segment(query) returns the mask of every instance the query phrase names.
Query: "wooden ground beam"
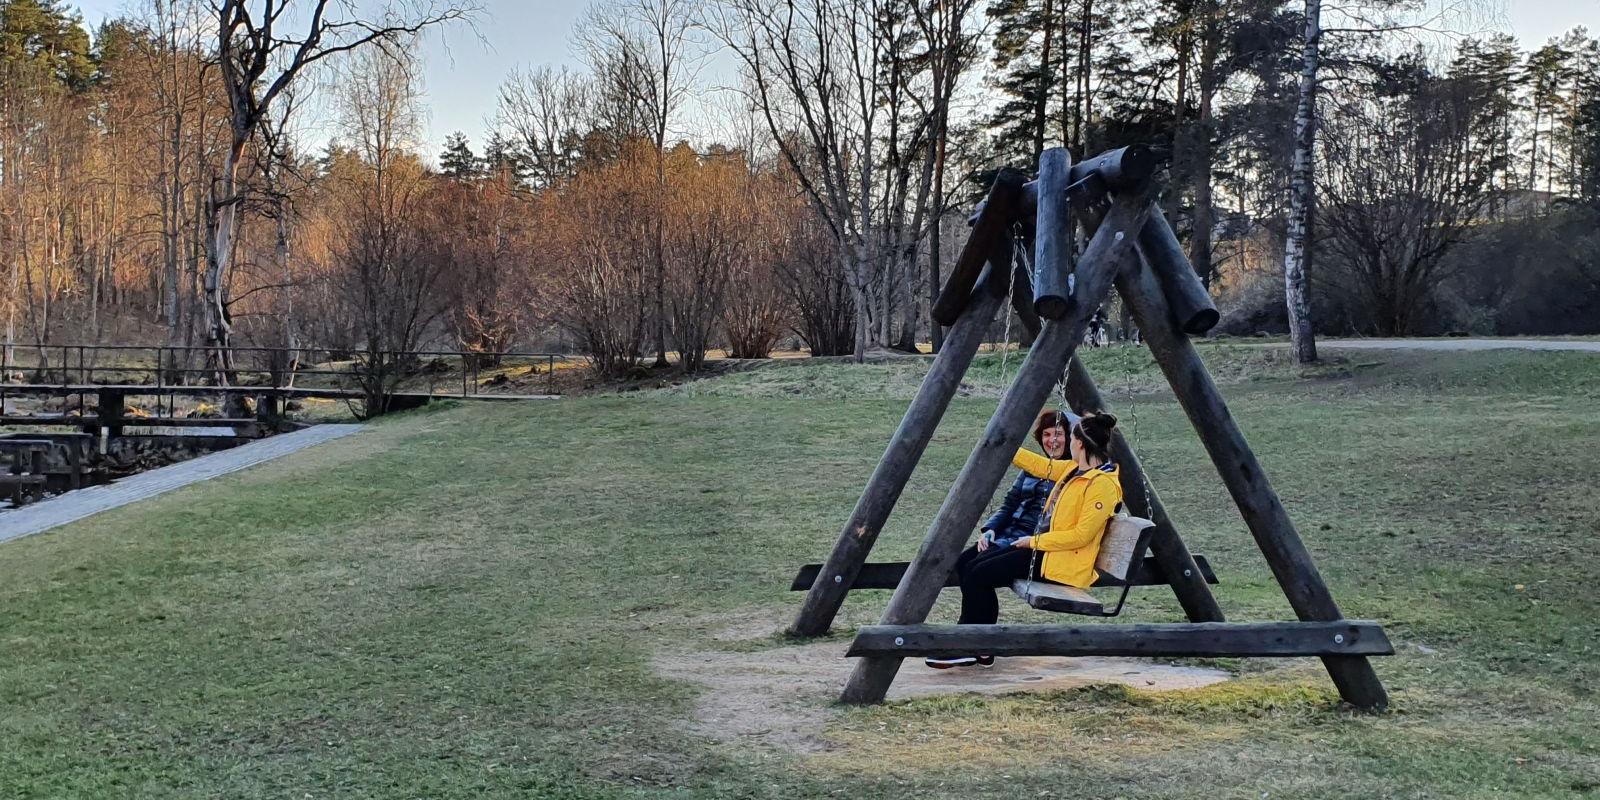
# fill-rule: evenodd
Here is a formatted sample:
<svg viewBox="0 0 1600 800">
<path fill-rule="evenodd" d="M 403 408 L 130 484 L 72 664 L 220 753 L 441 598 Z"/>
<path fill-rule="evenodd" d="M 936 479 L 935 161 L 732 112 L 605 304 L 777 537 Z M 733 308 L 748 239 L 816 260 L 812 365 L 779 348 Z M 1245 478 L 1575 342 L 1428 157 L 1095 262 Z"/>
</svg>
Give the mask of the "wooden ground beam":
<svg viewBox="0 0 1600 800">
<path fill-rule="evenodd" d="M 1179 331 L 1170 306 L 1153 270 L 1140 266 L 1123 270 L 1116 278 L 1116 287 L 1133 313 L 1147 345 L 1200 438 L 1254 538 L 1300 621 L 1334 622 L 1344 618 L 1284 508 L 1189 339 Z M 1324 664 L 1344 700 L 1357 707 L 1379 711 L 1387 706 L 1387 694 L 1366 656 L 1324 655 Z"/>
<path fill-rule="evenodd" d="M 1348 658 L 1393 654 L 1393 647 L 1379 623 L 1361 620 L 1342 620 L 1334 622 L 1196 623 L 1089 625 L 881 625 L 861 627 L 846 657 L 948 657 L 981 654 L 997 656 L 1248 657 L 1280 657 L 1313 656 Z"/>
<path fill-rule="evenodd" d="M 957 559 L 1027 432 L 1029 422 L 1035 417 L 1088 327 L 1090 315 L 1108 293 L 1114 271 L 1131 247 L 1152 206 L 1147 194 L 1130 192 L 1128 198 L 1117 200 L 1077 267 L 1077 304 L 1065 320 L 1046 324 L 944 501 L 906 575 L 894 593 L 881 619 L 882 624 L 898 625 L 919 623 L 925 620 Z M 881 703 L 902 662 L 898 655 L 864 658 L 856 666 L 840 699 L 847 704 Z M 1041 220 L 1035 237 L 1072 236 L 1071 220 Z"/>
<path fill-rule="evenodd" d="M 838 539 L 820 575 L 806 595 L 789 633 L 807 638 L 826 634 L 929 442 L 987 332 L 1002 297 L 981 287 L 971 295 L 971 302 L 946 335 L 941 348 L 883 454 Z M 1009 279 L 1013 242 L 1003 229 L 989 244 L 992 265 L 981 281 L 994 280 L 996 272 Z M 984 246 L 983 242 L 969 241 L 969 246 Z"/>
</svg>

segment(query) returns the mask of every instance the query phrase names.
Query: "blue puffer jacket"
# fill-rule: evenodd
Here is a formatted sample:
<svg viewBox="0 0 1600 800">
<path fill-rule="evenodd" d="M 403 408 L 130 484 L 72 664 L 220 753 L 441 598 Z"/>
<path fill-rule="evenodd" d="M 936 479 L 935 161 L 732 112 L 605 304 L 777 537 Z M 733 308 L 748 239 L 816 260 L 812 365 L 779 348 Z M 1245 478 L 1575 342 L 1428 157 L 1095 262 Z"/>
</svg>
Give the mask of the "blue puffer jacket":
<svg viewBox="0 0 1600 800">
<path fill-rule="evenodd" d="M 1008 546 L 1017 539 L 1034 534 L 1044 505 L 1054 487 L 1054 481 L 1034 477 L 1025 472 L 1020 472 L 999 508 L 981 528 L 993 531 L 995 544 L 1003 547 Z"/>
</svg>

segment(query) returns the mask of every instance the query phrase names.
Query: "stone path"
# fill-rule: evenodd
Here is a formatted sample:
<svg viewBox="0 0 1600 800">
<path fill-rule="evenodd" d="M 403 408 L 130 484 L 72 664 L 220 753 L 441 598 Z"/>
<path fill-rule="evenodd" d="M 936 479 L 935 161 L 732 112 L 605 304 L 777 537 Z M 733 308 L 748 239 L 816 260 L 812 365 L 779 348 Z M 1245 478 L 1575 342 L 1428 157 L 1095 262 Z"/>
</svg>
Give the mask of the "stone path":
<svg viewBox="0 0 1600 800">
<path fill-rule="evenodd" d="M 286 434 L 282 434 L 134 475 L 108 484 L 65 493 L 14 511 L 0 511 L 0 543 L 46 530 L 114 508 L 280 457 L 308 447 L 355 433 L 365 426 L 354 424 L 323 424 Z"/>
</svg>

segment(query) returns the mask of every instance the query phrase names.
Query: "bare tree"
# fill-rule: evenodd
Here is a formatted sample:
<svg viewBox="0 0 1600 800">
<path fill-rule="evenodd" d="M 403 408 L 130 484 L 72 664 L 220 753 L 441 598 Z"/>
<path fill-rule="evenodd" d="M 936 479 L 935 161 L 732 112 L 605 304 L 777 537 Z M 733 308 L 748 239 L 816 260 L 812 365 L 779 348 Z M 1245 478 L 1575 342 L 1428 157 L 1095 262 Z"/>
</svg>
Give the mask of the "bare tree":
<svg viewBox="0 0 1600 800">
<path fill-rule="evenodd" d="M 373 45 L 394 51 L 398 40 L 436 24 L 467 19 L 471 8 L 465 0 L 442 3 L 419 0 L 404 17 L 387 17 L 379 21 L 360 18 L 350 0 L 209 0 L 217 28 L 217 57 L 229 106 L 230 137 L 219 172 L 211 182 L 205 218 L 207 268 L 204 276 L 207 346 L 215 379 L 225 385 L 232 370 L 231 325 L 227 308 L 229 267 L 233 259 L 239 205 L 245 198 L 239 172 L 248 148 L 275 102 L 306 72 L 332 56 Z M 284 30 L 303 18 L 299 31 Z"/>
<path fill-rule="evenodd" d="M 951 103 L 964 73 L 977 57 L 980 31 L 966 27 L 977 0 L 933 0 L 929 2 L 912 2 L 911 11 L 927 51 L 924 55 L 931 85 L 924 101 L 921 95 L 915 96 L 919 109 L 931 123 L 923 168 L 924 185 L 931 189 L 931 209 L 925 195 L 918 200 L 913 230 L 921 230 L 923 214 L 928 213 L 929 308 L 935 303 L 942 281 L 943 221 L 948 200 L 945 182 L 949 148 Z M 942 344 L 942 329 L 930 320 L 932 346 L 936 353 Z"/>
<path fill-rule="evenodd" d="M 895 0 L 724 0 L 711 24 L 745 69 L 748 93 L 784 158 L 834 239 L 840 270 L 854 304 L 854 355 L 861 361 L 870 342 L 882 344 L 882 325 L 874 330 L 873 290 L 894 291 L 882 281 L 884 264 L 903 255 L 899 235 L 908 182 L 899 171 L 922 160 L 905 156 L 916 151 L 902 141 L 926 142 L 928 118 L 916 121 L 909 132 L 889 132 L 887 145 L 882 130 L 898 126 L 906 75 L 894 73 L 897 21 L 891 10 L 901 5 Z"/>
<path fill-rule="evenodd" d="M 1331 263 L 1359 293 L 1360 306 L 1370 311 L 1375 334 L 1390 336 L 1414 334 L 1418 318 L 1447 269 L 1451 249 L 1466 240 L 1489 200 L 1487 188 L 1492 165 L 1486 154 L 1471 149 L 1472 95 L 1460 82 L 1432 75 L 1415 57 L 1394 65 L 1371 99 L 1346 105 L 1323 126 L 1324 179 L 1319 185 L 1321 212 Z"/>
<path fill-rule="evenodd" d="M 411 366 L 407 354 L 416 349 L 431 324 L 444 312 L 440 278 L 449 267 L 448 252 L 442 248 L 438 215 L 430 213 L 429 178 L 416 154 L 422 116 L 414 62 L 402 45 L 390 51 L 374 48 L 361 51 L 347 70 L 340 98 L 341 129 L 355 148 L 355 156 L 330 178 L 342 182 L 347 208 L 336 253 L 343 263 L 342 296 L 348 313 L 360 321 L 365 346 L 358 356 L 356 375 L 366 395 L 365 415 L 382 414 L 395 387 Z"/>
<path fill-rule="evenodd" d="M 576 173 L 582 153 L 583 139 L 597 125 L 593 81 L 563 68 L 556 70 L 546 65 L 530 70 L 515 70 L 500 87 L 494 123 L 502 134 L 516 143 L 529 160 L 530 179 L 534 188 L 547 188 L 572 177 Z"/>
<path fill-rule="evenodd" d="M 632 107 L 638 110 L 652 144 L 656 178 L 653 242 L 653 310 L 652 331 L 657 367 L 666 366 L 665 255 L 666 144 L 674 116 L 684 104 L 707 52 L 697 36 L 700 0 L 602 0 L 590 8 L 580 29 L 580 39 L 596 72 L 609 73 L 606 85 L 621 91 Z"/>
<path fill-rule="evenodd" d="M 1304 12 L 1305 29 L 1294 126 L 1295 140 L 1290 186 L 1290 205 L 1284 263 L 1284 275 L 1291 341 L 1297 361 L 1304 364 L 1317 360 L 1308 289 L 1307 267 L 1311 260 L 1312 227 L 1315 214 L 1315 144 L 1317 120 L 1317 97 L 1324 35 L 1331 33 L 1370 37 L 1391 33 L 1445 33 L 1444 26 L 1456 19 L 1466 18 L 1476 7 L 1494 4 L 1488 0 L 1439 0 L 1435 11 L 1414 22 L 1398 21 L 1393 12 L 1409 10 L 1409 4 L 1394 0 L 1356 0 L 1332 8 L 1344 22 L 1338 27 L 1323 28 L 1323 0 L 1306 0 Z"/>
</svg>

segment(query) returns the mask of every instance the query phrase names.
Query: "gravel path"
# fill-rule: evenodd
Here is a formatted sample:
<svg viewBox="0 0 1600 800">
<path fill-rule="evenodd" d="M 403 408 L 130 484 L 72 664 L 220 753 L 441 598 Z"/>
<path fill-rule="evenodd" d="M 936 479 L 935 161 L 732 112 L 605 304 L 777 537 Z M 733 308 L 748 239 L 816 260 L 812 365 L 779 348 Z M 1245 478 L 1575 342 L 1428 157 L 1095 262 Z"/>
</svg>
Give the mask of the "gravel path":
<svg viewBox="0 0 1600 800">
<path fill-rule="evenodd" d="M 323 424 L 212 453 L 179 463 L 136 474 L 112 483 L 68 492 L 13 511 L 0 511 L 0 543 L 46 530 L 108 510 L 283 456 L 308 447 L 355 433 L 365 426 L 354 424 Z"/>
<path fill-rule="evenodd" d="M 1600 353 L 1600 341 L 1564 340 L 1546 340 L 1511 338 L 1504 339 L 1486 338 L 1410 338 L 1406 339 L 1318 339 L 1318 347 L 1349 349 L 1459 351 L 1478 351 L 1502 349 L 1573 351 Z"/>
</svg>

